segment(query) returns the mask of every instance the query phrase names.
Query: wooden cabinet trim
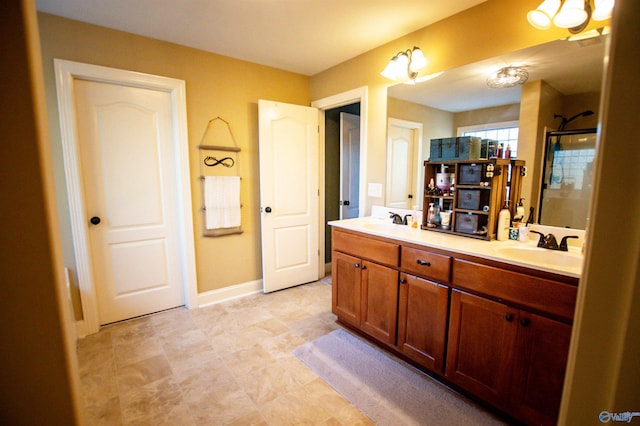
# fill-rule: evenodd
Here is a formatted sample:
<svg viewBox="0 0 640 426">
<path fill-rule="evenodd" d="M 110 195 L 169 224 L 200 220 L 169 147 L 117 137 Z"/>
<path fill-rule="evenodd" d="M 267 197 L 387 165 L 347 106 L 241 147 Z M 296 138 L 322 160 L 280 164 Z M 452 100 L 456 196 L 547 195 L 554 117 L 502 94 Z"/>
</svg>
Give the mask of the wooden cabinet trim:
<svg viewBox="0 0 640 426">
<path fill-rule="evenodd" d="M 453 259 L 452 286 L 464 289 L 490 297 L 500 301 L 508 302 L 522 308 L 545 314 L 571 322 L 574 314 L 577 292 L 577 287 L 570 285 L 486 265 L 459 259 Z"/>
<path fill-rule="evenodd" d="M 449 283 L 451 274 L 451 256 L 438 254 L 428 250 L 411 248 L 412 247 L 402 246 L 401 253 L 401 267 L 402 271 L 417 275 L 428 279 L 432 279 L 444 283 Z"/>
<path fill-rule="evenodd" d="M 370 238 L 366 236 L 339 231 L 334 228 L 332 232 L 332 249 L 342 252 L 391 267 L 398 268 L 400 259 L 400 245 L 396 243 Z"/>
</svg>

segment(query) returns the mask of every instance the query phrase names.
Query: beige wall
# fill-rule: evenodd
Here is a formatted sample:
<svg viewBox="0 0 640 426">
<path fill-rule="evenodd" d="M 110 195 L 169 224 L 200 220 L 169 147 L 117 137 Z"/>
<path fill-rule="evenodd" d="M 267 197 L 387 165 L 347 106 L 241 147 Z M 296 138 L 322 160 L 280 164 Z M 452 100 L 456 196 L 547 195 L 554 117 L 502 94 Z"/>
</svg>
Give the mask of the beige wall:
<svg viewBox="0 0 640 426">
<path fill-rule="evenodd" d="M 454 116 L 454 125 L 455 129 L 461 127 L 478 125 L 488 123 L 494 123 L 510 121 L 517 121 L 519 117 L 520 108 L 519 104 L 512 104 L 500 106 L 467 111 L 456 113 Z"/>
<path fill-rule="evenodd" d="M 0 213 L 0 353 L 2 368 L 0 375 L 0 423 L 16 425 L 29 424 L 73 424 L 79 420 L 79 383 L 70 309 L 64 282 L 61 241 L 53 192 L 53 180 L 44 96 L 35 7 L 32 1 L 5 0 L 0 3 L 0 38 L 3 44 L 0 68 L 2 98 L 0 102 L 0 128 L 2 132 L 0 163 L 0 190 L 2 206 Z"/>
<path fill-rule="evenodd" d="M 42 52 L 53 153 L 59 207 L 62 213 L 61 226 L 64 235 L 65 263 L 74 270 L 74 264 L 65 187 L 53 66 L 53 58 L 57 58 L 177 78 L 186 81 L 187 109 L 191 170 L 191 180 L 198 287 L 199 293 L 261 279 L 262 275 L 261 266 L 258 157 L 258 125 L 257 102 L 262 99 L 305 105 L 310 103 L 308 77 L 177 45 L 78 22 L 46 14 L 38 14 L 42 43 Z M 241 196 L 244 234 L 215 238 L 201 237 L 203 224 L 199 153 L 197 147 L 203 135 L 208 121 L 220 115 L 229 122 L 241 151 L 238 164 L 242 179 Z M 76 295 L 76 317 L 80 313 Z"/>
</svg>

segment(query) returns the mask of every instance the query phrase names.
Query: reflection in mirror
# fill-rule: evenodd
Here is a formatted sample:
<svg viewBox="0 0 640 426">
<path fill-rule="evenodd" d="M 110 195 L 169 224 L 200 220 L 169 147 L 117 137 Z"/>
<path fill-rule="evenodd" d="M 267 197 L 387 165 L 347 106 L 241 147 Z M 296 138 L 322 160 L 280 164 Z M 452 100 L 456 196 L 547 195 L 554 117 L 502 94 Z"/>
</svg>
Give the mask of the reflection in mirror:
<svg viewBox="0 0 640 426">
<path fill-rule="evenodd" d="M 596 138 L 596 128 L 583 130 L 552 132 L 548 132 L 546 136 L 546 148 L 544 160 L 541 195 L 539 221 L 547 225 L 580 229 L 586 229 L 586 213 L 588 209 L 592 185 Z"/>
<path fill-rule="evenodd" d="M 537 211 L 540 204 L 542 165 L 545 142 L 544 134 L 546 129 L 558 129 L 560 121 L 557 117 L 570 117 L 581 111 L 588 109 L 595 111 L 593 115 L 568 124 L 564 130 L 597 127 L 600 90 L 603 68 L 605 36 L 582 41 L 569 41 L 562 39 L 447 71 L 438 77 L 415 85 L 400 84 L 389 88 L 387 110 L 389 118 L 412 121 L 423 124 L 423 136 L 420 145 L 423 154 L 428 156 L 430 139 L 462 135 L 462 129 L 490 129 L 506 122 L 517 122 L 519 127 L 517 158 L 525 161 L 529 172 L 523 183 L 523 194 L 526 206 L 534 206 Z M 525 85 L 502 89 L 490 89 L 486 83 L 487 75 L 492 71 L 512 64 L 525 66 L 529 74 L 529 80 Z M 404 172 L 416 177 L 422 171 L 424 158 L 419 158 Z M 387 174 L 391 173 L 398 181 L 400 172 L 392 168 L 388 161 Z M 420 192 L 413 200 L 422 199 Z M 543 225 L 546 217 L 552 216 L 542 215 Z"/>
<path fill-rule="evenodd" d="M 421 209 L 422 202 L 421 198 L 423 173 L 415 167 L 416 159 L 422 156 L 421 142 L 422 138 L 422 123 L 389 118 L 388 123 L 387 168 L 387 187 L 385 205 L 390 208 L 413 209 Z"/>
</svg>

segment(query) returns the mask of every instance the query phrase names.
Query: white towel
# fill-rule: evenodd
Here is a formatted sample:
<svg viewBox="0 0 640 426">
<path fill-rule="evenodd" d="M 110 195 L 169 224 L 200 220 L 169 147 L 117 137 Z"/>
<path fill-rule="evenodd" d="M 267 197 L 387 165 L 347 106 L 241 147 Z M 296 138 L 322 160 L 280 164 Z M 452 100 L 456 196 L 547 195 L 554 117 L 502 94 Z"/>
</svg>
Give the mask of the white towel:
<svg viewBox="0 0 640 426">
<path fill-rule="evenodd" d="M 237 227 L 241 226 L 240 199 L 240 177 L 236 176 L 206 176 L 204 184 L 205 192 L 204 196 L 206 217 L 206 229 L 212 229 Z"/>
</svg>

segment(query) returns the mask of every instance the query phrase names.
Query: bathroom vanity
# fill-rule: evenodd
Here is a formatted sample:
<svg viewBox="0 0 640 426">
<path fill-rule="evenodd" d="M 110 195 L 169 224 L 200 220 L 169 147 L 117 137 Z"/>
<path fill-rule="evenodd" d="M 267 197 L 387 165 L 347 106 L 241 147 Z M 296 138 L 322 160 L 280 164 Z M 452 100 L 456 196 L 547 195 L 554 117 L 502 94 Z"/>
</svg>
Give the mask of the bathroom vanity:
<svg viewBox="0 0 640 426">
<path fill-rule="evenodd" d="M 578 250 L 562 253 L 537 248 L 534 242 L 484 241 L 425 231 L 374 218 L 359 218 L 332 222 L 332 309 L 341 324 L 361 333 L 374 342 L 399 354 L 420 368 L 453 386 L 528 424 L 555 424 L 560 404 L 582 258 Z"/>
</svg>

